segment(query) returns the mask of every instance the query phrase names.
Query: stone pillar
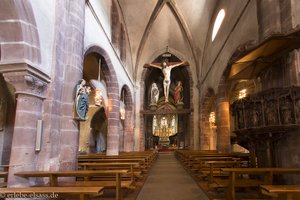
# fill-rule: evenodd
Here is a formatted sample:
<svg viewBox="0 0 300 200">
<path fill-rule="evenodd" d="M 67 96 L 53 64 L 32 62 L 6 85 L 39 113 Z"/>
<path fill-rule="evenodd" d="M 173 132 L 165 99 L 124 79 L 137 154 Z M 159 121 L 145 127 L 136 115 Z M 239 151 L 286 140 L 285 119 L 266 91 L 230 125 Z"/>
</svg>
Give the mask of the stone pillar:
<svg viewBox="0 0 300 200">
<path fill-rule="evenodd" d="M 62 74 L 58 74 L 59 80 L 57 81 L 62 81 L 63 87 L 58 95 L 60 99 L 60 106 L 63 108 L 60 115 L 61 119 L 57 118 L 55 120 L 59 119 L 60 126 L 58 130 L 60 133 L 59 137 L 60 143 L 59 150 L 51 153 L 58 153 L 50 156 L 56 157 L 55 163 L 58 159 L 60 170 L 75 169 L 76 167 L 76 157 L 78 152 L 79 138 L 79 134 L 78 127 L 74 121 L 72 114 L 74 107 L 74 98 L 73 93 L 75 86 L 82 77 L 83 79 L 83 60 L 84 38 L 85 10 L 85 0 L 75 0 L 77 1 L 66 0 L 67 4 L 59 1 L 57 3 L 57 10 L 60 9 L 60 14 L 64 15 L 64 20 L 61 25 L 57 21 L 57 25 L 59 37 L 58 46 L 63 46 L 63 48 L 57 51 L 57 55 L 60 60 L 57 60 L 57 71 L 60 71 L 59 67 L 64 70 Z M 52 142 L 56 142 L 53 138 L 52 138 Z M 58 18 L 56 19 L 59 21 L 62 19 Z M 61 45 L 59 41 L 63 42 Z M 63 56 L 59 57 L 61 53 Z"/>
<path fill-rule="evenodd" d="M 200 150 L 209 150 L 210 138 L 210 124 L 208 119 L 209 119 L 207 108 L 204 108 L 204 106 L 202 106 L 199 113 L 200 113 Z"/>
<path fill-rule="evenodd" d="M 125 139 L 124 146 L 124 150 L 125 152 L 129 152 L 134 150 L 134 140 L 133 119 L 133 115 L 132 108 L 127 110 L 126 110 L 125 127 L 125 134 L 124 141 Z"/>
<path fill-rule="evenodd" d="M 42 109 L 44 97 L 43 94 L 46 85 L 45 81 L 25 71 L 20 72 L 14 72 L 4 73 L 3 75 L 6 81 L 13 85 L 15 87 L 16 103 L 16 107 L 15 122 L 13 132 L 12 146 L 10 160 L 10 164 L 8 181 L 8 185 L 12 187 L 20 185 L 26 185 L 28 181 L 18 177 L 14 176 L 15 172 L 26 170 L 35 170 L 38 156 L 38 154 L 35 150 L 35 146 L 37 126 L 37 120 L 42 120 Z"/>
<path fill-rule="evenodd" d="M 221 153 L 227 153 L 231 151 L 230 140 L 230 131 L 229 106 L 229 102 L 228 98 L 224 98 L 219 97 L 217 100 L 217 113 L 216 117 L 217 127 L 217 151 Z"/>
<path fill-rule="evenodd" d="M 110 99 L 109 106 L 110 104 L 111 109 L 112 110 L 108 112 L 108 125 L 107 144 L 107 155 L 118 155 L 119 153 L 119 130 L 120 132 L 119 123 L 120 119 L 119 106 L 119 102 L 116 97 L 114 99 Z M 110 91 L 114 92 L 115 90 L 115 96 L 116 94 L 118 98 L 118 94 L 117 87 L 112 87 Z"/>
</svg>

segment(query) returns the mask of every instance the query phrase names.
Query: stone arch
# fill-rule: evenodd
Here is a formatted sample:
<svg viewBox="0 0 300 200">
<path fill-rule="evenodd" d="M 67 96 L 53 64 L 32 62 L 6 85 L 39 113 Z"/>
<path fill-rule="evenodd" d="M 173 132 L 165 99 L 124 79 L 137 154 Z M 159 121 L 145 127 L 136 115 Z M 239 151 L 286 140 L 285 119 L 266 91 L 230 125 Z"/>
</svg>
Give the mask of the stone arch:
<svg viewBox="0 0 300 200">
<path fill-rule="evenodd" d="M 201 104 L 200 109 L 200 149 L 203 150 L 213 150 L 211 142 L 212 140 L 211 141 L 213 135 L 212 132 L 214 129 L 212 130 L 213 127 L 211 125 L 210 120 L 209 122 L 210 114 L 214 109 L 215 105 L 215 100 L 216 98 L 214 90 L 212 88 L 208 88 L 204 97 Z"/>
<path fill-rule="evenodd" d="M 133 128 L 134 120 L 133 122 L 134 117 L 133 106 L 133 97 L 131 92 L 128 86 L 126 85 L 124 85 L 121 90 L 121 92 L 124 91 L 124 99 L 126 115 L 125 114 L 124 129 L 124 151 L 126 152 L 133 151 L 134 147 L 134 135 Z"/>
<path fill-rule="evenodd" d="M 119 103 L 120 99 L 119 92 L 119 86 L 114 68 L 114 67 L 109 56 L 106 51 L 102 48 L 98 46 L 94 45 L 89 47 L 85 50 L 85 56 L 90 53 L 97 53 L 102 56 L 103 56 L 107 64 L 103 66 L 102 69 L 103 72 L 107 82 L 108 103 L 107 108 L 108 128 L 109 132 L 107 136 L 107 155 L 118 155 L 119 151 L 119 118 L 120 112 L 119 114 L 120 107 Z"/>
<path fill-rule="evenodd" d="M 32 66 L 40 63 L 41 59 L 39 39 L 38 31 L 35 19 L 31 5 L 29 1 L 16 1 L 4 0 L 0 2 L 0 8 L 1 18 L 0 20 L 2 29 L 1 27 L 0 33 L 1 31 L 2 40 L 0 44 L 0 63 L 25 63 L 29 62 Z M 0 66 L 0 68 L 0 73 L 2 70 Z"/>
<path fill-rule="evenodd" d="M 124 19 L 120 6 L 118 2 L 119 1 L 113 0 L 111 4 L 111 39 L 112 43 L 118 51 L 121 61 L 125 63 L 126 61 L 126 51 L 127 47 L 126 47 L 128 40 L 128 39 L 125 22 Z"/>
<path fill-rule="evenodd" d="M 105 109 L 105 107 L 101 107 L 97 109 L 96 108 L 96 112 L 94 112 L 93 116 L 90 121 L 89 126 L 90 124 L 90 132 L 91 130 L 89 141 L 90 139 L 90 147 L 93 146 L 93 152 L 100 153 L 100 152 L 104 152 L 106 150 L 107 136 L 108 131 L 107 126 L 107 119 Z"/>
</svg>

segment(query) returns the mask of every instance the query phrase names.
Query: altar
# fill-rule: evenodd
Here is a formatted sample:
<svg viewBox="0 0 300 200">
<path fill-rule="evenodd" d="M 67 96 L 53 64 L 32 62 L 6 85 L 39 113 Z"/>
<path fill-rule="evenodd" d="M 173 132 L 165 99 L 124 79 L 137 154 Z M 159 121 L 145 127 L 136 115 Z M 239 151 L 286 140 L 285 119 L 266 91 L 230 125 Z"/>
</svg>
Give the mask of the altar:
<svg viewBox="0 0 300 200">
<path fill-rule="evenodd" d="M 146 63 L 143 68 L 147 68 L 147 77 L 145 81 L 145 99 L 144 109 L 140 111 L 143 116 L 143 122 L 145 138 L 145 149 L 162 148 L 166 149 L 179 147 L 181 143 L 183 147 L 189 145 L 187 134 L 190 132 L 190 115 L 191 111 L 190 106 L 190 84 L 189 79 L 185 79 L 188 75 L 187 68 L 189 64 L 185 61 L 183 61 L 168 51 L 167 47 L 167 51 L 159 56 L 150 63 Z"/>
<path fill-rule="evenodd" d="M 160 137 L 159 140 L 159 146 L 165 147 L 169 147 L 170 143 L 170 139 L 167 137 Z"/>
</svg>

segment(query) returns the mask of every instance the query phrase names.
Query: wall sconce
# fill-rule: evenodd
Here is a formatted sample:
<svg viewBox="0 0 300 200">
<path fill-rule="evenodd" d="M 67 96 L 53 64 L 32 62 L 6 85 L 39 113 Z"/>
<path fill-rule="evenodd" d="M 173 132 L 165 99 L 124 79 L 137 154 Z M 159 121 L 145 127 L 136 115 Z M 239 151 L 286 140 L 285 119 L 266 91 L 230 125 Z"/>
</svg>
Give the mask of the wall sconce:
<svg viewBox="0 0 300 200">
<path fill-rule="evenodd" d="M 245 89 L 243 89 L 239 91 L 239 97 L 237 98 L 241 99 L 245 97 L 246 97 L 247 93 L 247 90 Z"/>
<path fill-rule="evenodd" d="M 123 101 L 120 101 L 120 116 L 121 120 L 125 120 L 125 116 L 126 112 L 125 109 L 125 105 Z"/>
<path fill-rule="evenodd" d="M 209 121 L 211 126 L 214 127 L 216 126 L 215 112 L 211 112 L 209 116 Z"/>
<path fill-rule="evenodd" d="M 94 99 L 96 107 L 97 106 L 103 106 L 102 97 L 102 91 L 98 88 L 96 88 L 95 91 L 95 95 Z"/>
</svg>

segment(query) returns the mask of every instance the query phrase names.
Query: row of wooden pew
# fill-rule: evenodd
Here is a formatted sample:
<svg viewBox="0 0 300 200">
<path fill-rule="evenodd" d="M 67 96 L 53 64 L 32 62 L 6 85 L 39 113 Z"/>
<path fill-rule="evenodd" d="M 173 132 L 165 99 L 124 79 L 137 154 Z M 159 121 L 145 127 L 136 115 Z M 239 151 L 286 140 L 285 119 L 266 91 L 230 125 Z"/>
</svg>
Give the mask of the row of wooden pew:
<svg viewBox="0 0 300 200">
<path fill-rule="evenodd" d="M 175 154 L 177 158 L 188 172 L 198 181 L 206 184 L 204 188 L 205 190 L 214 191 L 222 189 L 225 193 L 224 198 L 230 200 L 238 199 L 236 192 L 239 188 L 256 188 L 258 196 L 264 199 L 266 198 L 281 199 L 296 199 L 300 196 L 296 193 L 300 193 L 300 185 L 275 185 L 274 177 L 279 175 L 290 174 L 300 174 L 300 168 L 260 168 L 252 167 L 249 162 L 249 154 L 243 153 L 217 153 L 216 151 L 194 150 L 176 150 Z M 244 195 L 248 195 L 244 191 Z"/>
<path fill-rule="evenodd" d="M 32 198 L 30 195 L 36 194 L 43 195 L 58 195 L 62 196 L 67 195 L 79 195 L 81 199 L 86 199 L 91 196 L 98 196 L 103 194 L 106 189 L 115 189 L 116 199 L 118 200 L 123 198 L 122 191 L 126 189 L 131 190 L 135 189 L 136 182 L 143 178 L 157 157 L 157 153 L 154 151 L 146 151 L 142 152 L 119 153 L 121 155 L 113 156 L 107 156 L 103 154 L 87 154 L 78 156 L 77 170 L 59 171 L 24 171 L 15 173 L 14 175 L 24 178 L 29 179 L 40 177 L 44 178 L 47 177 L 49 181 L 44 184 L 36 184 L 29 187 L 15 188 L 0 188 L 0 194 L 5 195 L 5 197 L 18 198 L 14 196 L 17 193 L 24 195 L 23 197 Z"/>
</svg>

